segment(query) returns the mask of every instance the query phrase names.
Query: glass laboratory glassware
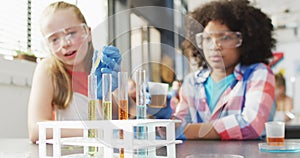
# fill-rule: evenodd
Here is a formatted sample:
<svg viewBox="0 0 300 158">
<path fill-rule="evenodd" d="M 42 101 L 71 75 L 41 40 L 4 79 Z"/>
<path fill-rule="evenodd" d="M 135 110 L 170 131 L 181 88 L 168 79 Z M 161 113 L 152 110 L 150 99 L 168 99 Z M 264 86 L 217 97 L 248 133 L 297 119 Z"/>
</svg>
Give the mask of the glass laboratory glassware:
<svg viewBox="0 0 300 158">
<path fill-rule="evenodd" d="M 147 114 L 146 112 L 147 108 L 146 101 L 146 72 L 144 69 L 140 69 L 136 71 L 136 119 L 145 119 L 147 118 Z M 147 128 L 144 126 L 137 126 L 136 129 L 136 135 L 137 139 L 142 140 L 148 139 L 147 138 Z M 138 158 L 142 158 L 147 157 L 146 149 L 138 149 L 137 152 Z"/>
<path fill-rule="evenodd" d="M 106 120 L 112 120 L 112 74 L 111 74 L 106 73 L 102 75 L 102 97 L 103 95 L 102 101 L 103 119 Z"/>
<path fill-rule="evenodd" d="M 97 95 L 97 76 L 93 73 L 92 73 L 88 75 L 88 119 L 91 120 L 95 120 L 97 119 L 96 115 L 97 109 L 96 111 Z M 88 151 L 89 156 L 95 156 L 95 155 L 97 151 L 97 147 L 93 146 L 89 146 Z M 95 129 L 89 129 L 88 132 L 88 137 L 91 138 L 96 138 L 97 136 L 97 130 Z"/>
<path fill-rule="evenodd" d="M 118 116 L 119 120 L 127 120 L 128 118 L 128 73 L 126 72 L 118 72 L 118 99 L 119 103 L 118 108 Z"/>
<path fill-rule="evenodd" d="M 118 108 L 118 119 L 121 120 L 128 120 L 128 73 L 126 72 L 118 72 Z M 124 139 L 124 132 L 123 130 L 119 130 L 119 139 Z M 124 148 L 121 148 L 120 151 L 120 158 L 124 158 Z"/>
</svg>

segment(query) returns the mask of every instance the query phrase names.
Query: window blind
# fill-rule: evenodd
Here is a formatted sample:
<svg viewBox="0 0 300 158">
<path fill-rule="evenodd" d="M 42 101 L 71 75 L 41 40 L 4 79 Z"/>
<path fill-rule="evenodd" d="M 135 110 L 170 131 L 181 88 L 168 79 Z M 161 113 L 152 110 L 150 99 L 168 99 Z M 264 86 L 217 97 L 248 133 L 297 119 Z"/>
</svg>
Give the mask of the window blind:
<svg viewBox="0 0 300 158">
<path fill-rule="evenodd" d="M 16 55 L 16 50 L 27 52 L 30 51 L 39 57 L 43 57 L 47 54 L 43 50 L 41 42 L 42 38 L 40 31 L 39 24 L 39 20 L 42 12 L 45 8 L 47 6 L 51 3 L 55 2 L 60 0 L 11 0 L 7 1 L 5 5 L 1 5 L 0 10 L 1 10 L 0 19 L 0 54 L 9 55 Z M 78 2 L 75 0 L 66 0 L 64 1 L 75 4 Z"/>
</svg>

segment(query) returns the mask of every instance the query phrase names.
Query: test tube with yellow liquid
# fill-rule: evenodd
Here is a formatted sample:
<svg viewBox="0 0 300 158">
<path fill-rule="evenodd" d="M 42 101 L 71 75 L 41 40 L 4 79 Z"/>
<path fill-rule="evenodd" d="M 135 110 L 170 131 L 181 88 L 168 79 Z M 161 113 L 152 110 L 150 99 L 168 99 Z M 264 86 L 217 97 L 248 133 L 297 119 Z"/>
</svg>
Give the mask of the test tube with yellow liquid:
<svg viewBox="0 0 300 158">
<path fill-rule="evenodd" d="M 107 73 L 102 75 L 102 97 L 103 95 L 102 101 L 103 119 L 106 120 L 112 120 L 112 75 Z"/>
<path fill-rule="evenodd" d="M 128 120 L 128 73 L 126 72 L 118 72 L 118 108 L 118 119 L 121 120 Z M 124 132 L 125 131 L 121 130 L 119 132 L 119 139 L 124 139 Z M 120 151 L 120 158 L 124 158 L 124 148 L 121 148 Z"/>
<path fill-rule="evenodd" d="M 97 119 L 96 115 L 97 109 L 96 111 L 97 95 L 97 77 L 94 73 L 90 73 L 92 74 L 88 75 L 88 119 L 91 120 L 95 120 Z M 96 138 L 97 136 L 97 130 L 95 129 L 89 129 L 88 132 L 88 137 L 91 138 Z M 97 147 L 93 146 L 90 146 L 88 152 L 89 155 L 94 157 L 97 152 Z"/>
</svg>

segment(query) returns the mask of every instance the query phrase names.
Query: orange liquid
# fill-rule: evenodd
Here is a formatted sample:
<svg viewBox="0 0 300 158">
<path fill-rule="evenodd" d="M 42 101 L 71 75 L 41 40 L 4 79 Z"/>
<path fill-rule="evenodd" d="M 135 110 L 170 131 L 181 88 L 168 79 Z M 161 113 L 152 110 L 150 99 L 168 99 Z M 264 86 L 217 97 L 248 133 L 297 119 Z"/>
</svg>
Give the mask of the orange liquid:
<svg viewBox="0 0 300 158">
<path fill-rule="evenodd" d="M 118 114 L 119 112 L 119 120 L 128 120 L 128 100 L 120 100 L 119 103 Z M 121 148 L 120 151 L 120 158 L 124 158 L 124 148 Z M 119 132 L 120 139 L 124 139 L 124 137 L 123 130 L 120 130 Z"/>
<path fill-rule="evenodd" d="M 120 100 L 119 103 L 118 114 L 119 112 L 119 120 L 128 120 L 128 100 Z"/>
<path fill-rule="evenodd" d="M 120 139 L 124 139 L 124 133 L 123 132 L 125 131 L 121 130 L 120 129 L 119 134 Z"/>
<path fill-rule="evenodd" d="M 121 148 L 120 151 L 120 158 L 124 158 L 124 148 Z M 124 139 L 124 137 L 123 130 L 120 130 L 119 133 L 120 139 Z"/>
<path fill-rule="evenodd" d="M 124 148 L 121 148 L 120 153 L 120 158 L 124 158 Z"/>
<path fill-rule="evenodd" d="M 270 137 L 267 137 L 267 141 L 268 145 L 273 146 L 283 146 L 284 144 L 284 138 L 282 137 L 278 137 L 274 138 Z"/>
</svg>

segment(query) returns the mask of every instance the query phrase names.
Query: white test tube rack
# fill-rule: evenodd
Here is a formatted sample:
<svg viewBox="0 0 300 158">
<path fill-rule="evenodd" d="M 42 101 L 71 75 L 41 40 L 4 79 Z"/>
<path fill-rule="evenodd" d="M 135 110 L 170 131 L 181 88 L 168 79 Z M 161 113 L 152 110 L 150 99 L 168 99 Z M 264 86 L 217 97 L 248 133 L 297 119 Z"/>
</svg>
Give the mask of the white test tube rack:
<svg viewBox="0 0 300 158">
<path fill-rule="evenodd" d="M 124 158 L 131 158 L 136 157 L 135 151 L 139 149 L 147 149 L 147 157 L 156 158 L 176 158 L 176 145 L 183 142 L 180 140 L 176 140 L 175 131 L 175 123 L 181 122 L 178 120 L 156 119 L 143 119 L 139 120 L 106 120 L 84 121 L 55 121 L 39 122 L 39 157 L 69 157 L 73 155 L 66 155 L 62 156 L 61 149 L 63 145 L 82 146 L 84 150 L 83 151 L 82 155 L 88 155 L 88 147 L 90 146 L 103 147 L 103 157 L 108 158 L 112 158 L 114 153 L 113 148 L 124 148 Z M 77 137 L 61 138 L 61 129 L 84 129 L 83 137 Z M 147 128 L 147 140 L 139 140 L 134 137 L 134 127 L 138 126 L 143 126 Z M 166 139 L 156 139 L 156 126 L 165 127 L 166 131 Z M 88 138 L 88 129 L 98 129 L 98 138 Z M 113 137 L 114 130 L 123 130 L 124 134 L 123 139 L 117 139 Z M 158 147 L 166 147 L 166 156 L 157 156 L 156 151 Z M 47 156 L 46 144 L 52 144 L 53 150 L 52 156 Z M 46 129 L 50 129 L 49 128 L 53 130 L 53 139 L 46 139 Z"/>
</svg>

